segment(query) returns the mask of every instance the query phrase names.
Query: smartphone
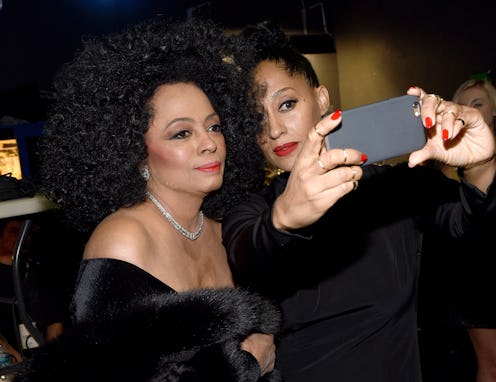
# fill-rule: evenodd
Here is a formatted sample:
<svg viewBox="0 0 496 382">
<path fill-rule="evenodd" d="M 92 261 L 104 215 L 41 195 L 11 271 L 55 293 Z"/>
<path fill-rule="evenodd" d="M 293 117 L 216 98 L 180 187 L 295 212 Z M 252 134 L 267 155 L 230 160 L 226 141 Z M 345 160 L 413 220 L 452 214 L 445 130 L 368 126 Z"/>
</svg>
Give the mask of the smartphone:
<svg viewBox="0 0 496 382">
<path fill-rule="evenodd" d="M 342 123 L 325 137 L 325 144 L 327 149 L 338 148 L 355 148 L 368 156 L 367 164 L 380 162 L 408 154 L 423 147 L 426 142 L 426 134 L 421 118 L 418 97 L 409 95 L 405 95 L 343 111 Z"/>
</svg>

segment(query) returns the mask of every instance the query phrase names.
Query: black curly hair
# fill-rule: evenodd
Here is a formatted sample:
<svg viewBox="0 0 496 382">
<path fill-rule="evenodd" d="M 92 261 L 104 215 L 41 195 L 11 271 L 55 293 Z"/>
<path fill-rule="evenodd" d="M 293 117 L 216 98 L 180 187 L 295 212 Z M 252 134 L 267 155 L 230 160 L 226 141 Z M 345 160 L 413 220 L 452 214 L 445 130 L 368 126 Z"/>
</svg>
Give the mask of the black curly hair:
<svg viewBox="0 0 496 382">
<path fill-rule="evenodd" d="M 206 93 L 221 119 L 227 150 L 223 187 L 206 198 L 202 207 L 207 216 L 219 220 L 227 209 L 244 198 L 254 185 L 244 182 L 245 178 L 260 180 L 263 158 L 245 130 L 254 129 L 257 122 L 247 109 L 248 82 L 226 57 L 230 56 L 230 37 L 213 21 L 204 19 L 172 20 L 154 18 L 125 28 L 122 32 L 99 37 L 92 36 L 85 39 L 82 48 L 71 62 L 65 64 L 57 74 L 54 81 L 55 101 L 50 107 L 44 133 L 39 146 L 40 166 L 40 190 L 61 207 L 69 223 L 79 230 L 88 232 L 106 216 L 120 208 L 131 206 L 145 199 L 146 184 L 140 173 L 140 168 L 147 159 L 147 150 L 144 139 L 151 117 L 150 99 L 159 85 L 182 82 L 193 82 Z M 245 166 L 249 161 L 255 166 Z"/>
</svg>

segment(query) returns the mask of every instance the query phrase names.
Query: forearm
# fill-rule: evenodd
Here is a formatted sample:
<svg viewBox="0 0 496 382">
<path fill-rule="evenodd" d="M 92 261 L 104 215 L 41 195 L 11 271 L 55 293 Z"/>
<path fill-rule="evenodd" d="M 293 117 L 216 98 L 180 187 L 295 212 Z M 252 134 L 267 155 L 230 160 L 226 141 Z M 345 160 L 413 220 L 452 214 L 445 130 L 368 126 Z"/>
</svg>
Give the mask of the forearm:
<svg viewBox="0 0 496 382">
<path fill-rule="evenodd" d="M 268 208 L 257 216 L 235 212 L 224 219 L 223 224 L 223 238 L 224 244 L 228 252 L 229 260 L 234 273 L 242 277 L 250 277 L 272 267 L 271 264 L 277 263 L 276 259 L 284 246 L 291 240 L 291 234 L 277 230 L 272 224 L 271 217 L 271 210 Z"/>
</svg>

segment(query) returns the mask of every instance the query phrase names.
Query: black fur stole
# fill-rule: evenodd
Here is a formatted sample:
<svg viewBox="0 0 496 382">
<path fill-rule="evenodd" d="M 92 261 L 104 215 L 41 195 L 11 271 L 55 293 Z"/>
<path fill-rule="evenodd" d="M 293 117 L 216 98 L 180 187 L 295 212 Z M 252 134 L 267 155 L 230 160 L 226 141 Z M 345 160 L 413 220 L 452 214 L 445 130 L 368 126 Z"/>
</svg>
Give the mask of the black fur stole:
<svg viewBox="0 0 496 382">
<path fill-rule="evenodd" d="M 157 294 L 138 299 L 125 307 L 115 307 L 115 316 L 96 325 L 78 326 L 46 345 L 35 350 L 29 359 L 20 363 L 14 382 L 120 381 L 175 382 L 211 381 L 222 382 L 281 381 L 280 376 L 276 370 L 261 378 L 258 364 L 253 356 L 239 348 L 239 343 L 250 334 L 256 332 L 276 334 L 280 326 L 280 313 L 274 305 L 257 295 L 238 288 L 204 289 L 181 293 Z"/>
</svg>

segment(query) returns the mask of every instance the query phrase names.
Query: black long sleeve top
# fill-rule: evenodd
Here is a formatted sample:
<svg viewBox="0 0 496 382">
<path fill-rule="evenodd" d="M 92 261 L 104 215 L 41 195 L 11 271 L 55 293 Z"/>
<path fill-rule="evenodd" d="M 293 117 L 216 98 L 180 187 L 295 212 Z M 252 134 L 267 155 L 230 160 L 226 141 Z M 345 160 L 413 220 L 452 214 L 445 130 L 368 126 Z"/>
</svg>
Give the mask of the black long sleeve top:
<svg viewBox="0 0 496 382">
<path fill-rule="evenodd" d="M 312 226 L 290 232 L 282 232 L 273 227 L 271 213 L 275 199 L 284 191 L 288 174 L 281 175 L 269 186 L 230 211 L 223 219 L 223 238 L 236 281 L 240 284 L 260 291 L 279 302 L 283 313 L 283 333 L 279 339 L 276 364 L 286 381 L 419 382 L 421 378 L 417 341 L 416 312 L 417 282 L 423 230 L 441 230 L 456 238 L 469 234 L 489 211 L 495 209 L 493 184 L 487 194 L 468 184 L 456 182 L 427 167 L 409 168 L 404 164 L 395 166 L 364 166 L 364 175 L 357 190 L 345 196 Z"/>
</svg>

